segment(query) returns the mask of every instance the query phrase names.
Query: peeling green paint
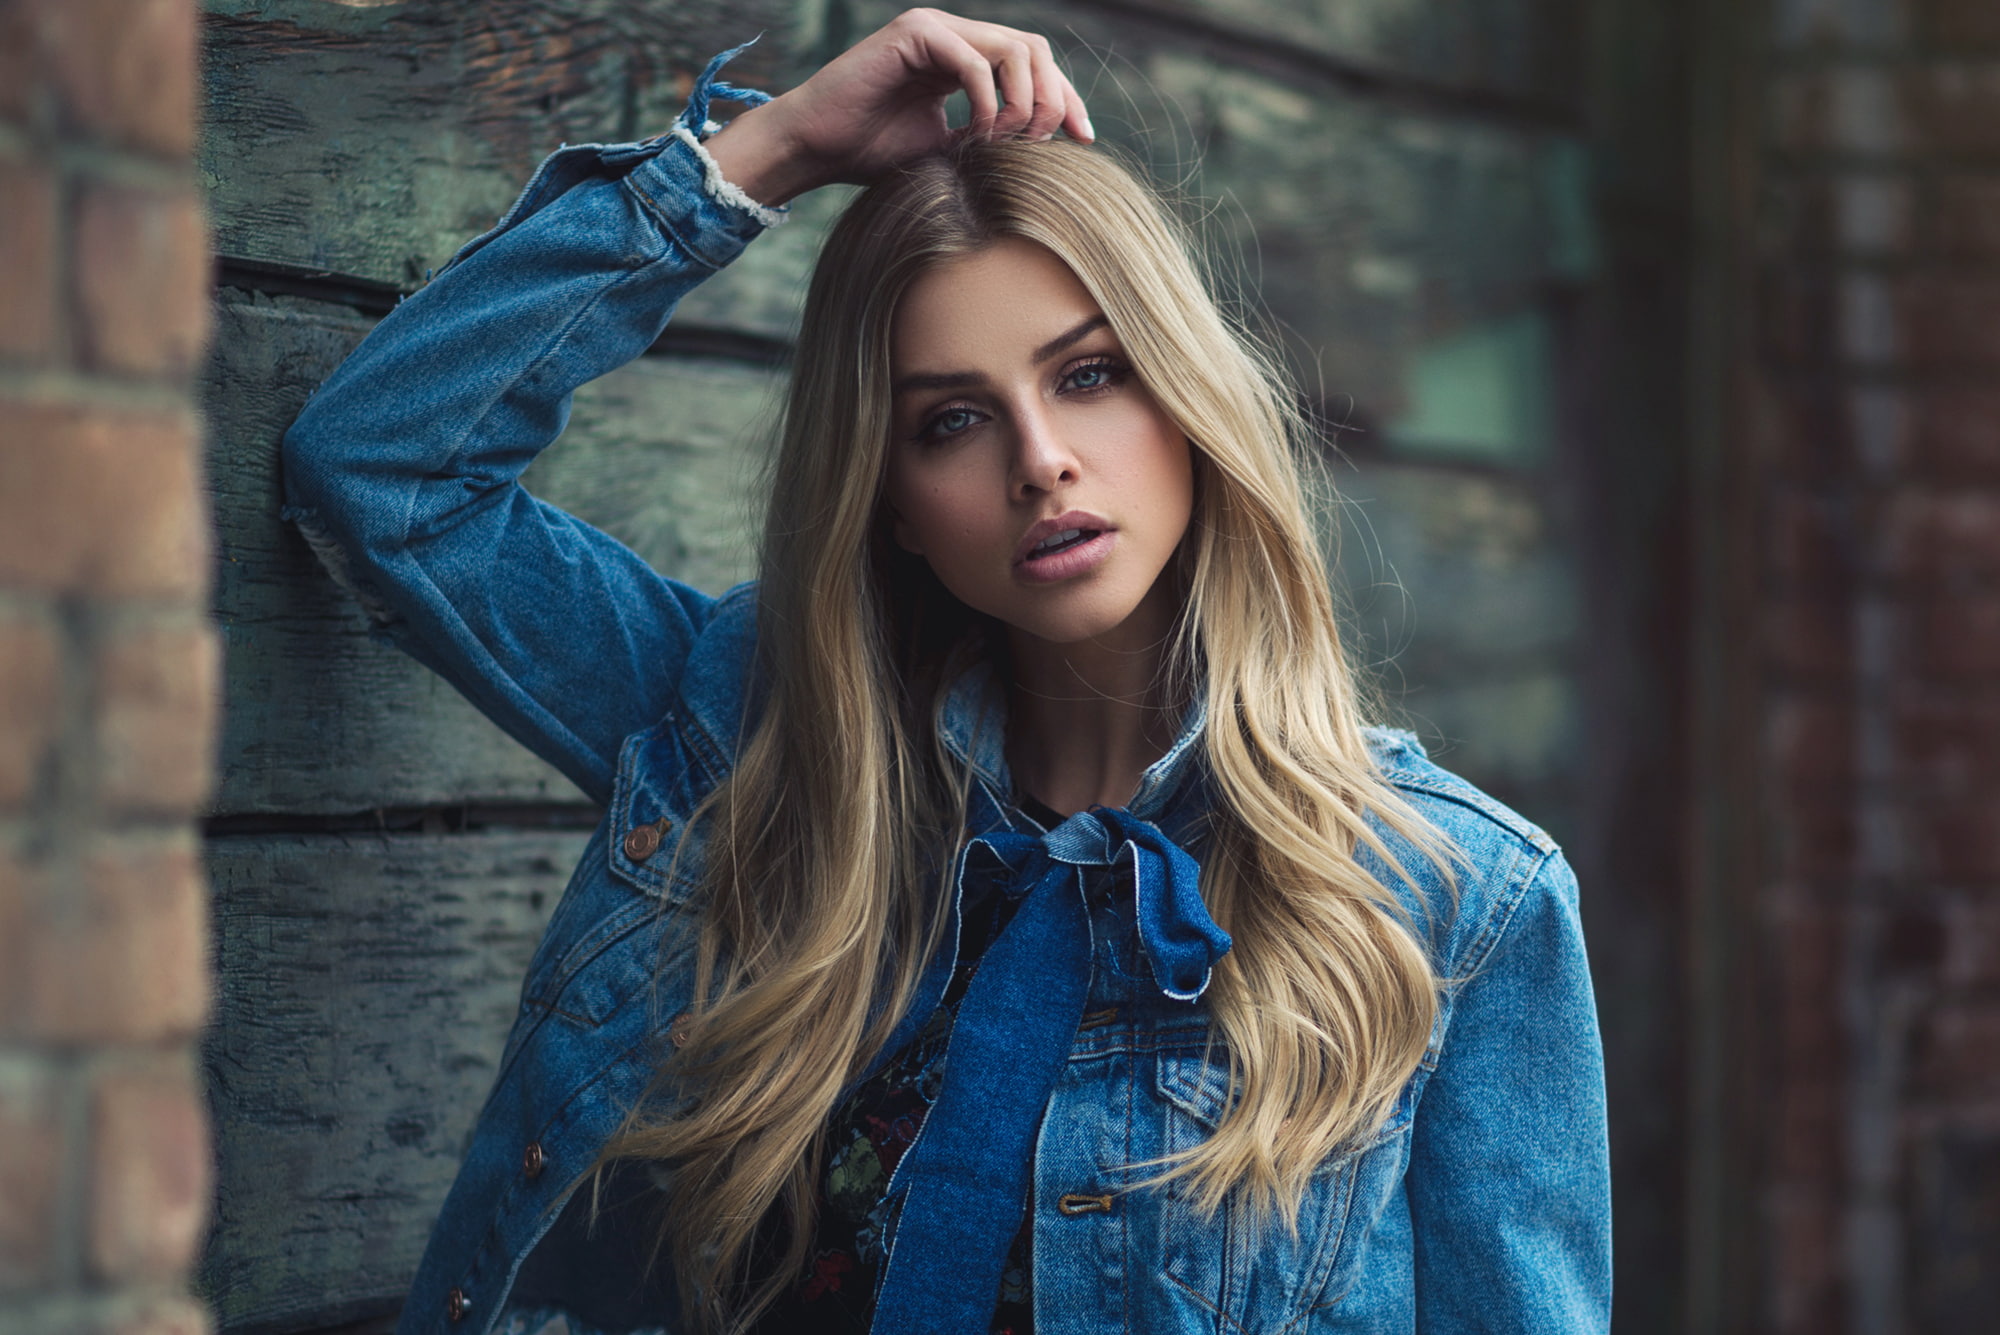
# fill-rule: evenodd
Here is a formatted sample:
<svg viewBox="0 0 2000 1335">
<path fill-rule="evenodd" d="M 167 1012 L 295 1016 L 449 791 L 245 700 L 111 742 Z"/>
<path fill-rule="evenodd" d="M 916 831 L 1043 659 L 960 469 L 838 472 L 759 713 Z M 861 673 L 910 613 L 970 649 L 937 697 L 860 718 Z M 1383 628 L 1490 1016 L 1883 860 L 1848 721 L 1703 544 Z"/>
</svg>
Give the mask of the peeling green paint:
<svg viewBox="0 0 2000 1335">
<path fill-rule="evenodd" d="M 1386 437 L 1399 454 L 1414 457 L 1451 457 L 1525 468 L 1544 464 L 1550 452 L 1553 415 L 1551 402 L 1552 338 L 1547 317 L 1540 310 L 1530 309 L 1497 318 L 1417 349 L 1406 376 L 1407 411 L 1387 425 Z"/>
</svg>

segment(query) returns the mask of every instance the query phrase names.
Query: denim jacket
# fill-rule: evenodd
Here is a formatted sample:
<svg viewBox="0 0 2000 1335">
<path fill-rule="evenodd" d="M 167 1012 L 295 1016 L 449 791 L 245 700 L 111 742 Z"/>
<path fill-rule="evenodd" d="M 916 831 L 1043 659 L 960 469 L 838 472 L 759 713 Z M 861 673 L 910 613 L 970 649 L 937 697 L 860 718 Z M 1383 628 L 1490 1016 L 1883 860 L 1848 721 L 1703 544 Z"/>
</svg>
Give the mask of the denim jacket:
<svg viewBox="0 0 2000 1335">
<path fill-rule="evenodd" d="M 642 143 L 567 147 L 544 161 L 509 213 L 387 317 L 313 397 L 283 442 L 287 513 L 388 639 L 422 660 L 607 809 L 533 959 L 494 1084 L 421 1263 L 398 1330 L 404 1335 L 523 1333 L 560 1313 L 576 1332 L 669 1331 L 678 1311 L 664 1267 L 647 1266 L 657 1186 L 638 1168 L 614 1174 L 593 1226 L 575 1181 L 647 1087 L 689 996 L 704 834 L 688 813 L 729 771 L 745 714 L 757 616 L 754 584 L 714 598 L 662 576 L 611 537 L 526 493 L 518 475 L 563 429 L 574 389 L 637 356 L 658 336 L 679 299 L 774 221 L 722 181 L 698 145 L 713 66 L 678 133 Z M 1601 1049 L 1571 873 L 1551 839 L 1523 818 L 1429 762 L 1411 735 L 1376 729 L 1369 740 L 1382 775 L 1468 858 L 1454 890 L 1413 856 L 1414 888 L 1370 864 L 1423 934 L 1445 988 L 1427 1050 L 1385 1124 L 1314 1173 L 1295 1232 L 1231 1206 L 1205 1217 L 1175 1187 L 1127 1190 L 1149 1161 L 1200 1142 L 1230 1106 L 1227 1058 L 1211 1048 L 1204 1004 L 1168 1004 L 1135 982 L 1115 933 L 1098 933 L 1087 1014 L 1038 1133 L 1031 1193 L 1035 1326 L 1042 1335 L 1112 1332 L 1604 1332 L 1610 1319 L 1609 1191 Z M 975 831 L 1026 821 L 1010 802 L 995 686 L 977 670 L 947 693 L 940 734 L 975 777 Z M 1205 803 L 1197 715 L 1143 779 L 1132 813 L 1186 828 Z"/>
</svg>

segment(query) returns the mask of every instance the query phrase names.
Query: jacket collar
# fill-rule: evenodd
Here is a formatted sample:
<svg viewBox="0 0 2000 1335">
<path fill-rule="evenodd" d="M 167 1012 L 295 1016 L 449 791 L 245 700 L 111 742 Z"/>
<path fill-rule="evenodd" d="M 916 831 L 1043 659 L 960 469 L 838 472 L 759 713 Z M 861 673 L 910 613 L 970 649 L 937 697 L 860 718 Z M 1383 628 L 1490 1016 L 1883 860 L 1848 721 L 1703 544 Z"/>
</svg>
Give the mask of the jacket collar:
<svg viewBox="0 0 2000 1335">
<path fill-rule="evenodd" d="M 1005 757 L 1006 717 L 1006 692 L 989 662 L 981 659 L 969 666 L 938 699 L 936 730 L 949 754 L 969 768 L 1002 810 L 1013 806 L 1014 787 Z M 1200 754 L 1199 742 L 1206 724 L 1206 697 L 1198 690 L 1168 751 L 1145 770 L 1126 810 L 1143 820 L 1158 821 Z"/>
</svg>

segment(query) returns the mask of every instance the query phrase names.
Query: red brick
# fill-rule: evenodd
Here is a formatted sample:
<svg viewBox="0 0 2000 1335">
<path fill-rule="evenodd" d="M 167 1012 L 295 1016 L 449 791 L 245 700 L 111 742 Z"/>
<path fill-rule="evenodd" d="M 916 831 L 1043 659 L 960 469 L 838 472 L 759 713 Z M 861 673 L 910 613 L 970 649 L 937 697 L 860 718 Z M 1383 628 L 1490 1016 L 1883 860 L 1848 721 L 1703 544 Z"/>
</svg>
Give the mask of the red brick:
<svg viewBox="0 0 2000 1335">
<path fill-rule="evenodd" d="M 1792 693 L 1771 702 L 1766 716 L 1767 740 L 1771 762 L 1786 792 L 1792 795 L 1842 789 L 1853 783 L 1855 766 L 1854 713 L 1853 702 L 1840 692 Z"/>
<path fill-rule="evenodd" d="M 0 612 L 0 808 L 20 804 L 34 789 L 61 723 L 60 648 L 55 630 L 48 618 Z"/>
<path fill-rule="evenodd" d="M 195 852 L 188 839 L 127 840 L 90 853 L 72 884 L 51 884 L 53 874 L 41 868 L 37 926 L 26 970 L 26 999 L 20 1013 L 28 1037 L 58 1043 L 139 1042 L 186 1037 L 198 1031 L 208 1012 L 210 998 L 205 884 Z"/>
<path fill-rule="evenodd" d="M 1948 48 L 2000 44 L 2000 9 L 1989 0 L 1914 0 L 1924 35 L 1936 46 Z"/>
<path fill-rule="evenodd" d="M 199 483 L 197 441 L 192 418 L 181 414 L 148 415 L 61 403 L 0 400 L 0 416 L 8 422 L 8 447 L 0 451 L 0 493 L 9 510 L 0 526 L 0 584 L 53 593 L 82 592 L 111 597 L 164 596 L 193 601 L 204 598 L 209 575 L 206 497 Z"/>
<path fill-rule="evenodd" d="M 1895 79 L 1880 69 L 1850 65 L 1835 65 L 1770 79 L 1768 87 L 1772 110 L 1771 120 L 1779 147 L 1793 152 L 1874 155 L 1893 153 L 1897 149 L 1903 93 Z"/>
<path fill-rule="evenodd" d="M 1769 265 L 1760 280 L 1756 303 L 1758 335 L 1764 354 L 1786 368 L 1832 365 L 1839 360 L 1839 337 L 1841 330 L 1839 288 L 1822 267 Z"/>
<path fill-rule="evenodd" d="M 0 117 L 22 124 L 30 120 L 39 87 L 39 68 L 36 16 L 27 5 L 16 3 L 0 4 Z"/>
<path fill-rule="evenodd" d="M 28 0 L 38 12 L 49 71 L 72 124 L 111 141 L 175 157 L 186 157 L 194 148 L 197 59 L 197 36 L 194 0 Z"/>
<path fill-rule="evenodd" d="M 1947 903 L 1943 911 L 1945 926 L 1945 956 L 1939 971 L 1939 982 L 1948 987 L 1962 989 L 1983 989 L 1990 993 L 2000 992 L 2000 901 L 1989 895 L 1977 894 L 1957 898 Z"/>
<path fill-rule="evenodd" d="M 1846 1164 L 1845 1099 L 1847 1048 L 1840 993 L 1845 973 L 1846 914 L 1835 904 L 1793 885 L 1773 889 L 1767 896 L 1761 955 L 1776 1015 L 1770 1033 L 1765 1181 L 1771 1184 L 1766 1213 L 1771 1251 L 1769 1281 L 1781 1307 L 1778 1330 L 1813 1331 L 1805 1315 L 1821 1310 L 1837 1283 L 1841 1257 L 1836 1209 L 1827 1208 L 1840 1192 Z"/>
<path fill-rule="evenodd" d="M 209 336 L 212 285 L 209 243 L 198 201 L 191 191 L 170 194 L 100 183 L 84 189 L 79 205 L 75 266 L 81 329 L 88 364 L 103 370 L 146 376 L 185 376 L 196 368 Z"/>
<path fill-rule="evenodd" d="M 196 813 L 209 792 L 212 775 L 213 730 L 219 703 L 219 647 L 213 631 L 204 624 L 177 626 L 142 626 L 115 634 L 100 652 L 97 675 L 96 735 L 98 742 L 98 791 L 101 800 L 111 809 L 186 814 Z"/>
<path fill-rule="evenodd" d="M 1917 792 L 1964 793 L 1975 788 L 2000 788 L 2000 700 L 1974 684 L 1968 692 L 1951 693 L 1932 687 L 1904 691 L 1893 709 L 1894 746 L 1903 783 Z"/>
<path fill-rule="evenodd" d="M 53 1243 L 64 1144 L 57 1089 L 45 1066 L 31 1058 L 0 1058 L 0 1296 L 46 1286 L 58 1262 Z"/>
<path fill-rule="evenodd" d="M 1796 798 L 1786 803 L 1773 822 L 1780 875 L 1817 884 L 1844 879 L 1853 873 L 1858 842 L 1856 819 L 1850 803 L 1839 795 L 1815 799 Z"/>
<path fill-rule="evenodd" d="M 1852 524 L 1839 497 L 1808 492 L 1798 487 L 1778 486 L 1772 494 L 1769 533 L 1775 567 L 1790 585 L 1838 583 L 1851 579 L 1855 562 Z"/>
<path fill-rule="evenodd" d="M 1846 599 L 1835 596 L 1797 597 L 1773 600 L 1763 619 L 1764 642 L 1775 666 L 1788 676 L 1802 680 L 1839 680 L 1851 675 L 1852 651 L 1852 610 Z"/>
<path fill-rule="evenodd" d="M 35 364 L 47 363 L 56 357 L 59 264 L 56 245 L 57 192 L 51 174 L 41 164 L 0 161 L 0 313 L 0 359 L 16 359 Z"/>
<path fill-rule="evenodd" d="M 1989 680 L 2000 673 L 2000 595 L 1974 593 L 1950 597 L 1948 591 L 1911 610 L 1912 632 L 1908 638 L 1908 666 L 1922 676 L 1942 680 L 1963 679 Z"/>
<path fill-rule="evenodd" d="M 2000 482 L 2000 388 L 1932 387 L 1911 399 L 1912 435 L 1910 450 L 1913 473 L 1942 482 Z"/>
<path fill-rule="evenodd" d="M 1961 796 L 1948 801 L 1925 803 L 1906 814 L 1906 824 L 1913 831 L 1921 870 L 1936 880 L 1955 885 L 1992 886 L 2000 882 L 2000 789 Z"/>
<path fill-rule="evenodd" d="M 1956 260 L 1981 260 L 2000 256 L 2000 182 L 1988 177 L 1951 176 L 1939 184 L 1935 217 L 1935 248 L 1939 257 Z M 2000 15 L 2000 6 L 1994 6 L 1994 12 Z"/>
<path fill-rule="evenodd" d="M 1837 386 L 1774 386 L 1760 385 L 1752 421 L 1757 435 L 1756 446 L 1779 477 L 1816 488 L 1851 469 L 1855 455 L 1856 419 L 1852 397 Z"/>
<path fill-rule="evenodd" d="M 1923 368 L 1985 367 L 2000 366 L 2000 280 L 1961 274 L 1905 279 L 1896 285 L 1893 299 L 1899 336 L 1892 356 L 1902 364 Z"/>
<path fill-rule="evenodd" d="M 1846 1315 L 1850 1305 L 1846 1289 L 1847 1252 L 1844 1233 L 1839 1169 L 1835 1168 L 1820 1181 L 1791 1183 L 1772 1193 L 1764 1211 L 1769 1223 L 1769 1268 L 1765 1279 L 1770 1297 L 1770 1327 L 1772 1335 L 1844 1335 L 1850 1328 Z"/>
<path fill-rule="evenodd" d="M 116 1281 L 178 1279 L 197 1253 L 207 1213 L 211 1152 L 207 1124 L 189 1061 L 181 1060 L 115 1067 L 102 1073 L 93 1092 L 89 1248 L 91 1268 L 100 1278 Z"/>
<path fill-rule="evenodd" d="M 2000 61 L 1938 61 L 1912 70 L 1903 77 L 1901 102 L 1913 137 L 1908 149 L 1947 157 L 1990 158 L 2000 153 Z"/>
<path fill-rule="evenodd" d="M 2000 571 L 2000 490 L 1910 488 L 1899 491 L 1888 503 L 1885 533 L 1891 565 L 1897 573 L 1922 580 L 1935 580 L 1963 574 Z"/>
<path fill-rule="evenodd" d="M 1986 1096 L 2000 1096 L 2000 1005 L 1946 1001 L 1933 1008 L 1920 1022 L 1913 1039 L 1911 1081 L 1916 1093 L 1934 1100 L 1974 1099 Z"/>
</svg>

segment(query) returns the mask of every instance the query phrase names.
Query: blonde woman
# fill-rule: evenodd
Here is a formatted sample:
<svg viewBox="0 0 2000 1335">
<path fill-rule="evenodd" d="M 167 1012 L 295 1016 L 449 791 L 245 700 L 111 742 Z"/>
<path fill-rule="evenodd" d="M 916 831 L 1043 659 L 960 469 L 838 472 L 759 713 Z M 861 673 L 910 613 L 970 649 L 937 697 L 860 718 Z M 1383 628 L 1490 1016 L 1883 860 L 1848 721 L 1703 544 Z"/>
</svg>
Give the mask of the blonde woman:
<svg viewBox="0 0 2000 1335">
<path fill-rule="evenodd" d="M 1609 1321 L 1608 1195 L 1599 1043 L 1569 871 L 1539 829 L 1428 762 L 1410 737 L 1363 726 L 1295 461 L 1304 440 L 1277 375 L 1220 315 L 1169 212 L 1093 138 L 1083 103 L 1038 36 L 921 9 L 907 13 L 777 100 L 717 83 L 718 56 L 670 133 L 639 144 L 567 148 L 545 163 L 506 218 L 385 320 L 311 402 L 285 440 L 288 513 L 393 638 L 608 807 L 536 957 L 498 1079 L 416 1279 L 402 1331 L 532 1331 L 560 1314 L 573 1332 L 1602 1331 Z M 780 220 L 787 200 L 833 180 L 868 184 L 829 238 L 807 296 L 757 581 L 715 599 L 661 577 L 613 540 L 522 491 L 519 472 L 561 432 L 572 390 L 645 350 L 684 293 Z M 707 120 L 714 97 L 752 104 L 724 129 Z M 972 122 L 949 131 L 942 101 L 964 89 Z"/>
</svg>

